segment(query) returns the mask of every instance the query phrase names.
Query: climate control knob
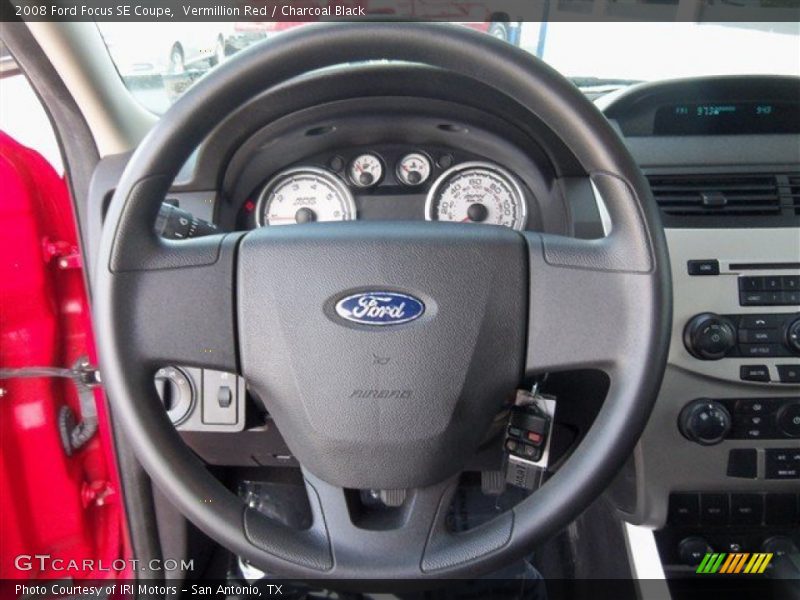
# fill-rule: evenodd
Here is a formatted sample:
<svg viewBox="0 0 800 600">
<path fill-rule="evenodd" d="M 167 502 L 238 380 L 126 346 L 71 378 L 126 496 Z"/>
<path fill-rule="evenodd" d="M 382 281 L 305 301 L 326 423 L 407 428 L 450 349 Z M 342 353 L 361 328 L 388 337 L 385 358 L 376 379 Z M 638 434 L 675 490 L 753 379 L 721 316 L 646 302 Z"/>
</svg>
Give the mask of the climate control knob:
<svg viewBox="0 0 800 600">
<path fill-rule="evenodd" d="M 684 564 L 693 567 L 699 565 L 703 558 L 706 554 L 712 552 L 712 549 L 706 540 L 700 537 L 694 536 L 690 536 L 680 541 L 678 547 L 678 553 L 680 561 Z"/>
<path fill-rule="evenodd" d="M 786 330 L 786 342 L 788 347 L 795 353 L 800 354 L 800 317 L 789 324 Z"/>
<path fill-rule="evenodd" d="M 684 407 L 679 416 L 679 429 L 686 438 L 701 445 L 713 445 L 722 441 L 731 430 L 732 418 L 726 407 L 717 401 L 709 400 L 695 400 Z"/>
<path fill-rule="evenodd" d="M 686 326 L 684 333 L 684 343 L 688 351 L 694 356 L 703 360 L 715 360 L 723 358 L 736 344 L 737 331 L 733 322 L 726 318 L 712 313 L 702 313 L 692 318 Z"/>
</svg>

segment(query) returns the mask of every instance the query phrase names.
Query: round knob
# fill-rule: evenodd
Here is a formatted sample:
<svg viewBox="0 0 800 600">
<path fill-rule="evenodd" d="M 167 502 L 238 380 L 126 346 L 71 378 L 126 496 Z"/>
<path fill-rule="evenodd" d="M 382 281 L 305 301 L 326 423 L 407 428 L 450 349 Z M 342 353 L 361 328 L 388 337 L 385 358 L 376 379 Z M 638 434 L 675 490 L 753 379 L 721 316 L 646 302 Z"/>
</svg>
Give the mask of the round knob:
<svg viewBox="0 0 800 600">
<path fill-rule="evenodd" d="M 678 547 L 678 555 L 682 563 L 691 566 L 695 566 L 699 565 L 703 558 L 707 553 L 712 552 L 712 548 L 708 544 L 705 539 L 695 536 L 691 536 L 680 541 Z"/>
<path fill-rule="evenodd" d="M 800 437 L 800 401 L 795 401 L 785 405 L 778 411 L 776 418 L 776 422 L 780 430 L 787 435 L 791 437 Z"/>
<path fill-rule="evenodd" d="M 191 381 L 183 371 L 175 367 L 166 367 L 158 370 L 154 378 L 157 392 L 163 403 L 169 417 L 173 424 L 177 425 L 183 422 L 188 416 L 194 404 L 194 392 Z"/>
<path fill-rule="evenodd" d="M 703 313 L 691 318 L 684 331 L 684 343 L 687 349 L 693 356 L 705 360 L 715 360 L 723 358 L 736 344 L 736 326 L 728 319 L 712 313 Z"/>
<path fill-rule="evenodd" d="M 731 429 L 732 419 L 730 413 L 721 403 L 711 400 L 695 400 L 686 406 L 681 412 L 679 418 L 679 429 L 684 436 L 691 441 L 704 445 L 711 445 L 719 443 L 724 439 Z"/>
<path fill-rule="evenodd" d="M 798 554 L 800 551 L 794 542 L 790 537 L 783 535 L 777 535 L 766 539 L 761 546 L 762 552 L 775 554 L 776 556 L 780 556 L 788 554 Z"/>
<path fill-rule="evenodd" d="M 789 324 L 786 331 L 786 342 L 788 347 L 795 353 L 800 354 L 800 317 Z"/>
</svg>

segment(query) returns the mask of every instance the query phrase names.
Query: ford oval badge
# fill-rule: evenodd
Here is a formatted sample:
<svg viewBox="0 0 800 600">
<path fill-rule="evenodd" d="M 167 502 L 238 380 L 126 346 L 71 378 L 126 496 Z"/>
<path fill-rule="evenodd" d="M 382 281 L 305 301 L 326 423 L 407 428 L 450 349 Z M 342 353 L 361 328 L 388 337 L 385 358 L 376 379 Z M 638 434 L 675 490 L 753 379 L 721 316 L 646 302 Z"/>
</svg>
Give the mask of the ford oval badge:
<svg viewBox="0 0 800 600">
<path fill-rule="evenodd" d="M 338 301 L 335 306 L 336 313 L 341 317 L 349 321 L 365 325 L 384 326 L 395 325 L 410 322 L 422 316 L 425 311 L 425 305 L 420 299 L 407 294 L 385 291 L 367 291 L 348 296 Z"/>
</svg>

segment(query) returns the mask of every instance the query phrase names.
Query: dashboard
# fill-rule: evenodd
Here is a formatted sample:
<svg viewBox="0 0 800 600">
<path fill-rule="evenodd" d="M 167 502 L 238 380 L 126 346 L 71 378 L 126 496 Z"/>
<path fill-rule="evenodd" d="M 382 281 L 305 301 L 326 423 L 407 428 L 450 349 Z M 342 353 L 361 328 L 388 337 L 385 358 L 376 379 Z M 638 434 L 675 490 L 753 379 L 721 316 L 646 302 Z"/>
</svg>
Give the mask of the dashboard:
<svg viewBox="0 0 800 600">
<path fill-rule="evenodd" d="M 241 209 L 239 224 L 245 228 L 325 221 L 374 220 L 429 220 L 502 225 L 521 230 L 526 227 L 529 204 L 535 201 L 528 187 L 513 173 L 496 163 L 471 153 L 448 147 L 405 145 L 378 145 L 334 149 L 281 170 L 253 192 Z"/>
<path fill-rule="evenodd" d="M 659 529 L 659 546 L 664 562 L 676 571 L 691 570 L 692 549 L 759 551 L 767 540 L 800 527 L 800 429 L 800 299 L 800 78 L 760 76 L 707 78 L 642 84 L 601 97 L 595 102 L 615 127 L 649 180 L 665 226 L 673 277 L 674 311 L 668 367 L 650 422 L 630 462 L 607 493 L 626 520 Z M 514 101 L 472 79 L 410 65 L 371 65 L 311 75 L 260 97 L 227 118 L 198 149 L 165 199 L 192 219 L 208 222 L 215 232 L 331 221 L 449 221 L 496 225 L 592 239 L 608 232 L 603 206 L 574 156 L 536 115 L 522 110 Z M 162 376 L 162 386 L 176 394 L 174 421 L 192 448 L 210 464 L 234 466 L 297 466 L 277 432 L 236 376 L 181 368 Z M 105 206 L 128 156 L 104 158 L 92 182 L 92 206 Z M 90 246 L 98 241 L 103 210 L 91 215 Z M 485 468 L 487 456 L 480 456 L 475 468 Z M 224 437 L 238 431 L 238 444 Z"/>
</svg>

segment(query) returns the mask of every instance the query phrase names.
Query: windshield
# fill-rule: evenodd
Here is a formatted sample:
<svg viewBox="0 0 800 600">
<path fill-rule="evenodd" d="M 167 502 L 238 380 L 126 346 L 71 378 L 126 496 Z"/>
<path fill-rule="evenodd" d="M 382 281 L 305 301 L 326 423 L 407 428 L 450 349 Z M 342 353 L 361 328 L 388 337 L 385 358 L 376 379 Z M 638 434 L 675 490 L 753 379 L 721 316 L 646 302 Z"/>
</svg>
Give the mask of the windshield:
<svg viewBox="0 0 800 600">
<path fill-rule="evenodd" d="M 465 23 L 461 25 L 501 39 L 543 59 L 593 96 L 637 82 L 690 76 L 745 74 L 800 75 L 800 23 L 778 23 L 592 22 Z M 155 113 L 161 114 L 200 77 L 241 50 L 304 24 L 297 22 L 229 22 L 223 23 L 98 23 L 111 56 L 125 84 L 142 104 Z"/>
</svg>

